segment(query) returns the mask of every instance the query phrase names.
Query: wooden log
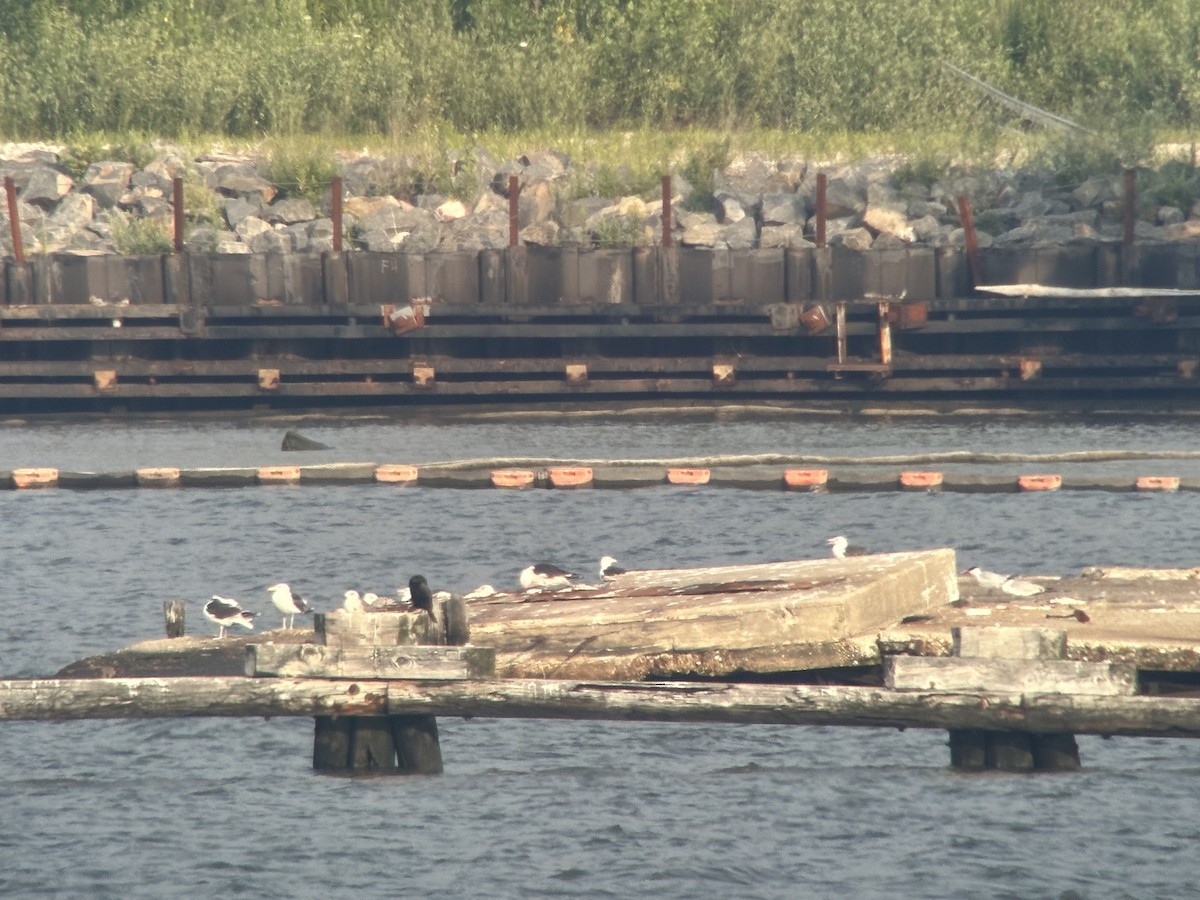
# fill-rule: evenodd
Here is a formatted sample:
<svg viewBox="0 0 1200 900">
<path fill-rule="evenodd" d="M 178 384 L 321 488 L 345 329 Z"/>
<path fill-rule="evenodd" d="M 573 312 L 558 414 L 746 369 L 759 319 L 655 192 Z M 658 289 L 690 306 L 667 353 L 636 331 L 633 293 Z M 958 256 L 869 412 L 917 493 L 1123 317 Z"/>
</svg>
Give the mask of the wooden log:
<svg viewBox="0 0 1200 900">
<path fill-rule="evenodd" d="M 342 771 L 348 768 L 352 745 L 353 719 L 339 716 L 316 716 L 315 720 L 314 733 L 313 769 L 317 771 Z"/>
<path fill-rule="evenodd" d="M 181 600 L 174 600 L 170 601 L 163 601 L 166 637 L 171 638 L 180 638 L 185 636 L 186 602 Z"/>
<path fill-rule="evenodd" d="M 991 770 L 1014 772 L 1029 772 L 1034 770 L 1034 760 L 1031 735 L 1026 732 L 992 732 L 987 735 L 985 768 Z"/>
<path fill-rule="evenodd" d="M 952 768 L 963 771 L 984 771 L 987 767 L 987 740 L 988 732 L 977 729 L 950 729 L 949 734 L 949 745 Z"/>
<path fill-rule="evenodd" d="M 701 683 L 613 683 L 545 680 L 375 681 L 227 677 L 209 678 L 158 678 L 0 681 L 0 720 L 61 720 L 171 717 L 444 715 L 495 718 L 541 718 L 990 730 L 1046 734 L 1092 734 L 1124 736 L 1200 737 L 1200 698 L 1160 696 L 1074 696 L 985 692 L 894 692 L 874 687 Z"/>
<path fill-rule="evenodd" d="M 492 677 L 495 669 L 495 649 L 486 647 L 442 646 L 324 646 L 316 644 L 246 644 L 246 676 L 260 676 L 372 679 L 437 680 Z"/>
<path fill-rule="evenodd" d="M 1060 733 L 1032 735 L 1031 747 L 1033 756 L 1034 769 L 1038 771 L 1074 771 L 1080 768 L 1081 763 L 1077 741 L 1074 734 Z"/>
<path fill-rule="evenodd" d="M 433 715 L 402 715 L 389 717 L 388 722 L 396 754 L 397 773 L 430 775 L 443 773 L 443 762 L 436 720 Z"/>
<path fill-rule="evenodd" d="M 364 773 L 385 773 L 394 772 L 397 767 L 397 750 L 388 718 L 355 717 L 350 719 L 351 729 L 350 751 L 347 768 L 353 772 Z"/>
<path fill-rule="evenodd" d="M 943 691 L 986 690 L 1001 692 L 1032 692 L 1071 695 L 1131 695 L 1135 692 L 1136 672 L 1132 666 L 1067 660 L 991 659 L 896 656 L 885 659 L 885 685 L 896 690 L 939 690 Z"/>
</svg>

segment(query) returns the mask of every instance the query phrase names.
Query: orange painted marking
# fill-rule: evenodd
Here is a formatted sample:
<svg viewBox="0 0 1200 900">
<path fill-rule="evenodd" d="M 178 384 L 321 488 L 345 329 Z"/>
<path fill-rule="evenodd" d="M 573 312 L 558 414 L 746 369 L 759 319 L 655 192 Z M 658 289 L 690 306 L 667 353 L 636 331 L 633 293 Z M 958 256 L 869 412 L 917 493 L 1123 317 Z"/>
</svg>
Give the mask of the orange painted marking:
<svg viewBox="0 0 1200 900">
<path fill-rule="evenodd" d="M 1062 483 L 1062 479 L 1060 475 L 1023 475 L 1018 477 L 1018 485 L 1021 491 L 1049 491 L 1060 490 Z"/>
<path fill-rule="evenodd" d="M 375 478 L 377 482 L 396 484 L 410 483 L 418 480 L 418 468 L 412 465 L 398 464 L 385 464 L 376 466 L 375 473 Z"/>
<path fill-rule="evenodd" d="M 710 469 L 670 468 L 667 472 L 667 481 L 672 484 L 680 484 L 703 485 L 709 482 L 711 474 Z"/>
<path fill-rule="evenodd" d="M 905 488 L 922 489 L 928 489 L 939 487 L 943 484 L 943 473 L 939 471 L 902 471 L 899 477 L 900 485 Z"/>
<path fill-rule="evenodd" d="M 589 467 L 550 467 L 547 472 L 552 486 L 557 488 L 590 486 L 593 480 L 593 469 Z"/>
<path fill-rule="evenodd" d="M 293 484 L 299 482 L 301 475 L 299 466 L 276 466 L 272 467 L 259 467 L 256 472 L 259 483 L 282 484 Z"/>
<path fill-rule="evenodd" d="M 828 469 L 786 469 L 783 474 L 784 483 L 789 488 L 809 488 L 823 486 L 828 482 Z"/>
<path fill-rule="evenodd" d="M 511 469 L 507 470 L 492 470 L 491 475 L 492 486 L 504 488 L 523 488 L 531 486 L 535 479 L 535 472 L 528 470 L 520 470 Z"/>
<path fill-rule="evenodd" d="M 38 487 L 53 486 L 57 484 L 59 479 L 59 470 L 55 468 L 20 468 L 12 470 L 12 478 L 15 485 L 18 489 Z"/>
<path fill-rule="evenodd" d="M 1178 491 L 1180 486 L 1180 478 L 1176 476 L 1141 476 L 1136 479 L 1135 488 L 1139 491 L 1156 491 L 1171 492 Z"/>
<path fill-rule="evenodd" d="M 136 471 L 136 479 L 139 486 L 150 487 L 171 487 L 180 485 L 181 473 L 179 468 L 171 467 L 158 467 L 156 468 L 141 468 Z"/>
</svg>

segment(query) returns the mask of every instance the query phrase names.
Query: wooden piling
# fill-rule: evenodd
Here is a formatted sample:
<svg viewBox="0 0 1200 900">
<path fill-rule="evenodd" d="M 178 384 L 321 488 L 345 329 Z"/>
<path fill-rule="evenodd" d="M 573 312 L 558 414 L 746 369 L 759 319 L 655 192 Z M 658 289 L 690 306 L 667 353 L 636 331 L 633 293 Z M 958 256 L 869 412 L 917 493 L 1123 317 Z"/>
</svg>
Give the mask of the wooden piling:
<svg viewBox="0 0 1200 900">
<path fill-rule="evenodd" d="M 164 601 L 164 609 L 165 629 L 167 638 L 180 638 L 185 636 L 185 625 L 186 603 L 180 599 L 170 601 Z"/>
<path fill-rule="evenodd" d="M 15 262 L 19 265 L 24 263 L 24 257 L 17 203 L 17 199 L 14 179 L 10 176 L 5 176 L 4 183 L 12 243 Z"/>
<path fill-rule="evenodd" d="M 983 281 L 979 245 L 973 221 L 973 217 L 968 198 L 964 195 L 960 195 L 957 200 L 961 223 L 964 232 L 971 282 L 970 289 L 972 294 Z"/>
<path fill-rule="evenodd" d="M 342 250 L 343 206 L 343 185 L 341 176 L 334 175 L 332 179 L 331 192 L 331 209 L 333 233 L 332 238 L 332 246 L 334 254 L 340 254 Z"/>
<path fill-rule="evenodd" d="M 184 248 L 184 185 L 182 177 L 176 176 L 173 180 L 173 225 L 174 251 L 179 254 Z"/>
<path fill-rule="evenodd" d="M 818 249 L 825 249 L 826 245 L 827 192 L 827 174 L 818 172 L 816 183 L 816 207 L 815 244 Z"/>
</svg>

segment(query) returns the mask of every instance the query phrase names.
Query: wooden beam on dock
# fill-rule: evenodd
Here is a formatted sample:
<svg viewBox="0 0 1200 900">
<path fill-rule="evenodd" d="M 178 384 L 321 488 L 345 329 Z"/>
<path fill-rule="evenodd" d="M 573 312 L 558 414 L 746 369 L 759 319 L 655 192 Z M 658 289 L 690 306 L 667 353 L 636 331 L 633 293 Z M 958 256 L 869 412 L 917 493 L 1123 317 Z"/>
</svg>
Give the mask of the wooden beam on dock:
<svg viewBox="0 0 1200 900">
<path fill-rule="evenodd" d="M 750 684 L 709 682 L 616 683 L 528 679 L 435 682 L 290 678 L 177 678 L 0 680 L 0 720 L 63 720 L 186 717 L 442 716 L 811 725 L 984 730 L 988 731 L 1200 738 L 1200 697 L 1110 696 L 981 692 L 895 691 L 871 687 Z"/>
<path fill-rule="evenodd" d="M 316 644 L 267 644 L 247 644 L 245 673 L 248 677 L 263 676 L 353 679 L 385 679 L 440 680 L 491 677 L 495 669 L 495 652 L 493 648 L 455 646 L 328 646 Z"/>
</svg>

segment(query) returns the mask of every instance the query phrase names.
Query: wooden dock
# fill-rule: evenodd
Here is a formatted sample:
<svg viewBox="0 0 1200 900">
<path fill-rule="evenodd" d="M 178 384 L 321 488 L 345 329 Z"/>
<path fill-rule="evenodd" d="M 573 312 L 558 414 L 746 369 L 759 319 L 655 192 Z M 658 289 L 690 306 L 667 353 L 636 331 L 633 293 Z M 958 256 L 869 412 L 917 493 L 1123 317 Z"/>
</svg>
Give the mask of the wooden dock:
<svg viewBox="0 0 1200 900">
<path fill-rule="evenodd" d="M 37 720 L 183 716 L 301 716 L 315 719 L 314 766 L 319 771 L 435 773 L 443 769 L 435 717 L 572 718 L 947 729 L 953 766 L 967 770 L 1074 769 L 1080 765 L 1075 734 L 1200 737 L 1200 609 L 1193 570 L 1095 569 L 1071 579 L 1031 579 L 1046 591 L 1020 599 L 959 578 L 951 549 L 852 558 L 630 573 L 596 586 L 447 601 L 463 612 L 336 612 L 319 615 L 315 631 L 275 631 L 236 639 L 184 638 L 151 641 L 70 665 L 53 678 L 0 682 L 0 718 Z"/>
</svg>

